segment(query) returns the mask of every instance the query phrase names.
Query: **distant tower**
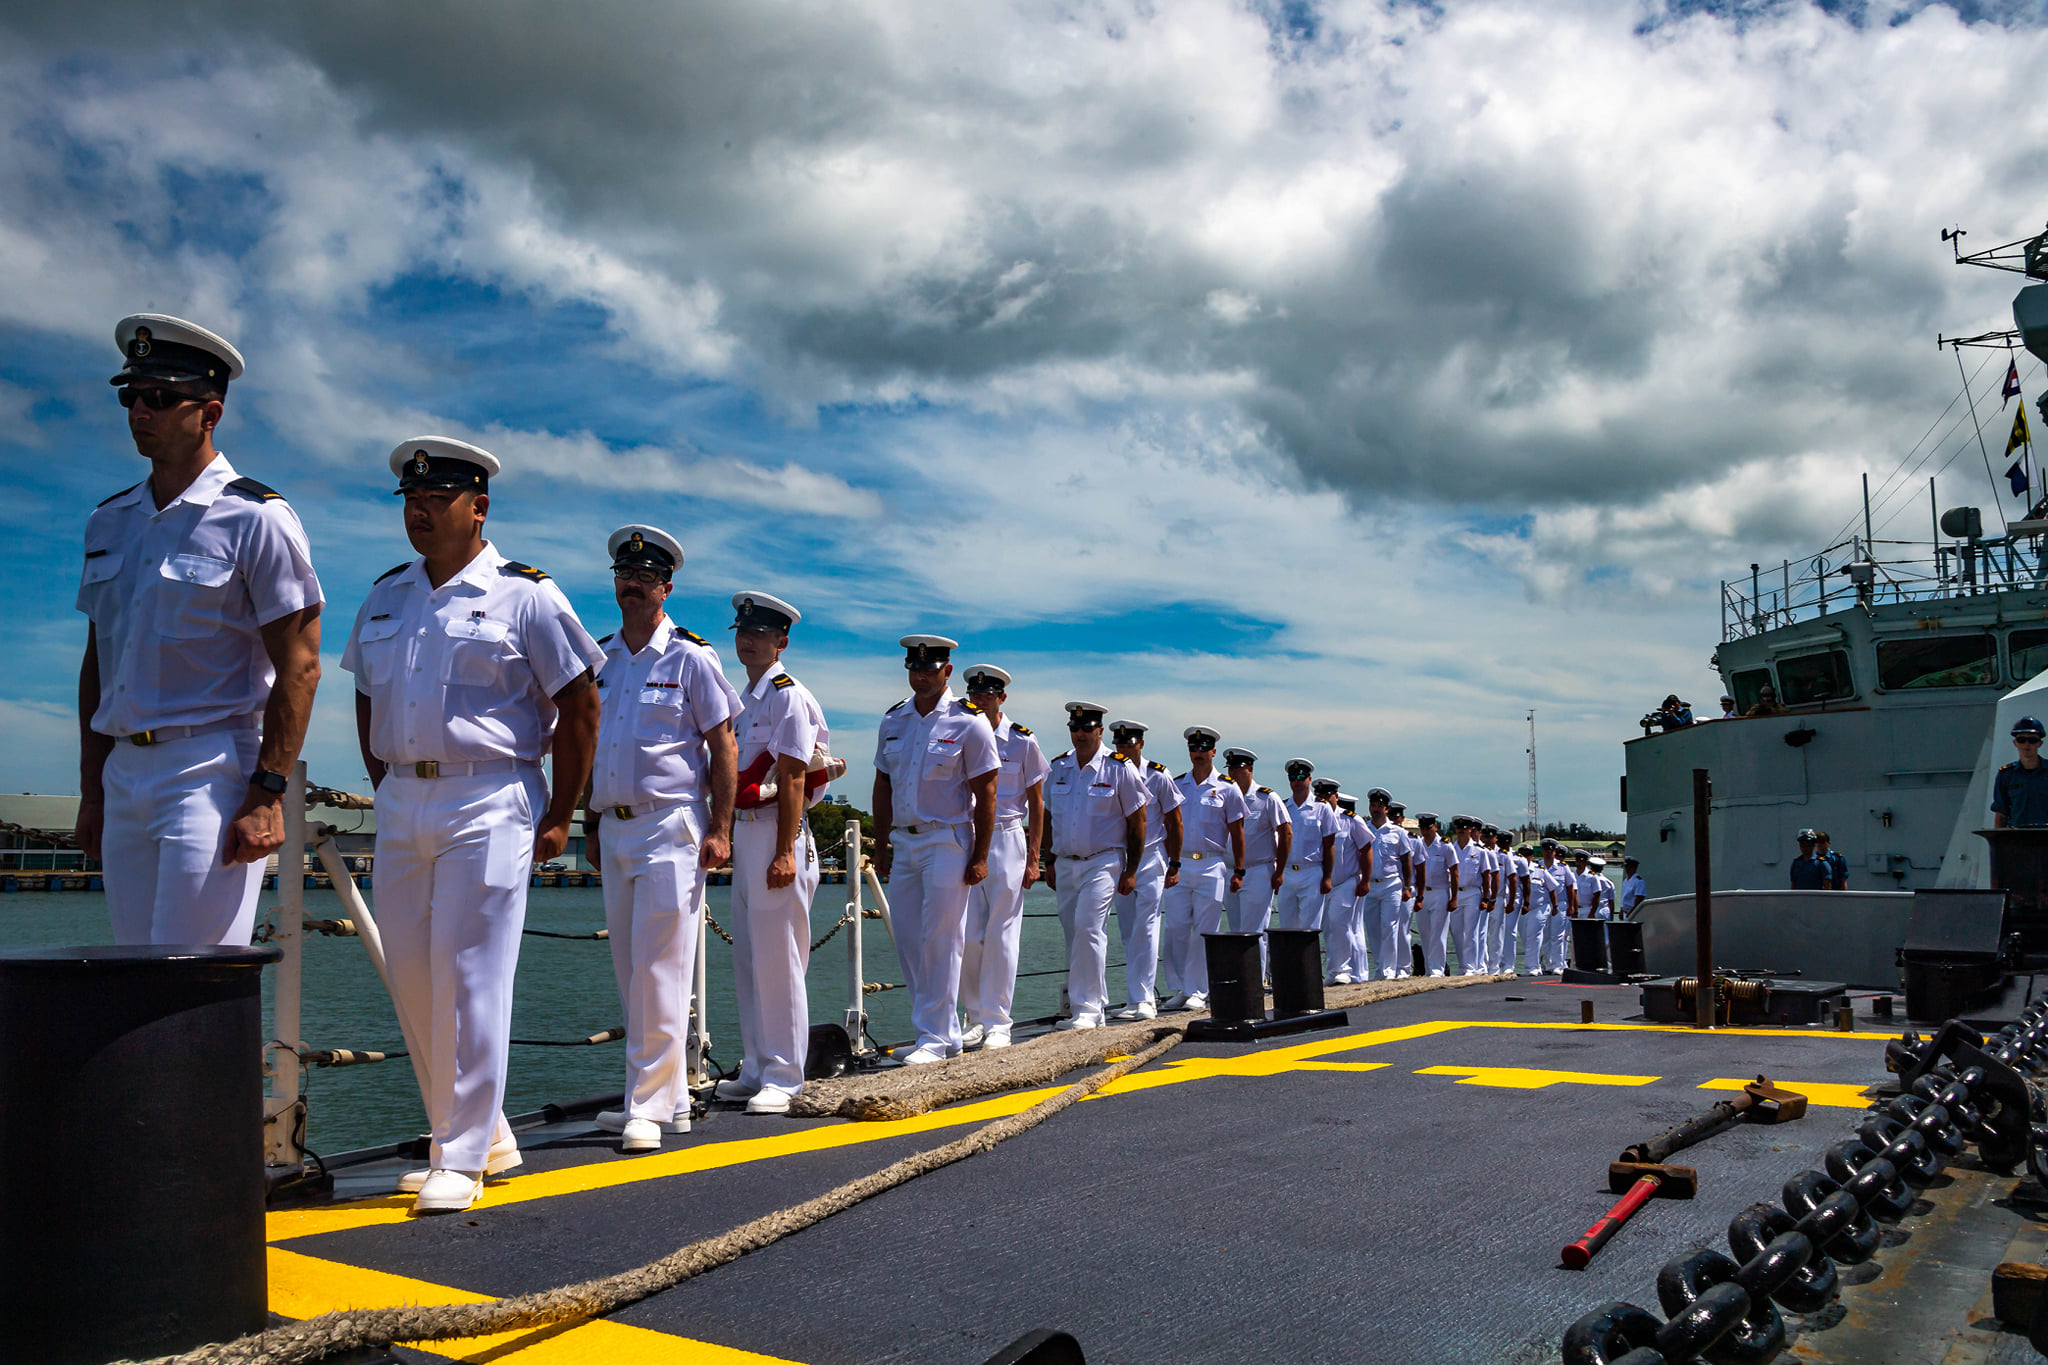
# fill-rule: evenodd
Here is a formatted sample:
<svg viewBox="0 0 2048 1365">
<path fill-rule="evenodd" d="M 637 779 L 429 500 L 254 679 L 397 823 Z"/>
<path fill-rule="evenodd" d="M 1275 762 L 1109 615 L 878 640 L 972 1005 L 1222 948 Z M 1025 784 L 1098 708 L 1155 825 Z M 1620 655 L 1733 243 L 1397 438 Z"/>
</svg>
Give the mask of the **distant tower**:
<svg viewBox="0 0 2048 1365">
<path fill-rule="evenodd" d="M 1529 777 L 1527 817 L 1531 840 L 1540 839 L 1542 826 L 1540 821 L 1537 770 L 1535 722 L 1536 711 L 1532 709 L 1527 712 L 1529 731 L 1529 744 L 1527 750 L 1529 766 Z"/>
</svg>

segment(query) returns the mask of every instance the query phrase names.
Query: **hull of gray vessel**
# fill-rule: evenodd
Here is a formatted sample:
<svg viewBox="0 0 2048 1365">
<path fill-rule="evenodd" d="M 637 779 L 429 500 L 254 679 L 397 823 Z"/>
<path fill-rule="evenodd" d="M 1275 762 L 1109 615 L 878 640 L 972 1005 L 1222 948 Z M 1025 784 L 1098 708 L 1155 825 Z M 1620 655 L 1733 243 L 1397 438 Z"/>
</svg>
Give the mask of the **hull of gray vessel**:
<svg viewBox="0 0 2048 1365">
<path fill-rule="evenodd" d="M 1910 892 L 1843 891 L 1722 891 L 1711 898 L 1717 965 L 1735 971 L 1844 982 L 1853 987 L 1887 991 L 1898 990 L 1902 979 L 1896 949 L 1906 939 L 1914 898 Z M 1658 977 L 1696 975 L 1696 901 L 1692 895 L 1673 895 L 1647 900 L 1640 910 L 1647 970 Z"/>
</svg>

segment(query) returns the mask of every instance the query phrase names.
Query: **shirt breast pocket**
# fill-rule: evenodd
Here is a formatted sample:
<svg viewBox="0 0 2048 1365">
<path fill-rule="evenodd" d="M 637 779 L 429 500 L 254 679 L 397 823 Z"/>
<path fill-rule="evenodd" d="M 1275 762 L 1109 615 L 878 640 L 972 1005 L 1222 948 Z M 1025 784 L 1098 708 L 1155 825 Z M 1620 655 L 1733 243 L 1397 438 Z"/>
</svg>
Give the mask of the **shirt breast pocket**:
<svg viewBox="0 0 2048 1365">
<path fill-rule="evenodd" d="M 639 736 L 644 738 L 673 741 L 681 737 L 685 714 L 683 694 L 679 688 L 645 688 L 638 692 L 638 703 L 635 709 Z"/>
<path fill-rule="evenodd" d="M 960 771 L 960 747 L 958 743 L 935 737 L 926 743 L 924 772 L 927 778 L 951 778 Z"/>
<path fill-rule="evenodd" d="M 502 683 L 510 659 L 509 628 L 505 623 L 470 619 L 445 622 L 444 629 L 447 639 L 444 681 L 451 686 L 493 687 Z"/>
<path fill-rule="evenodd" d="M 118 602 L 111 599 L 117 590 L 116 583 L 126 557 L 119 549 L 99 548 L 88 551 L 81 575 L 81 595 L 87 604 L 89 614 L 95 621 L 103 623 L 118 611 Z"/>
<path fill-rule="evenodd" d="M 173 638 L 201 638 L 217 633 L 225 622 L 231 605 L 235 565 L 230 561 L 201 554 L 178 554 L 167 557 L 158 568 L 163 587 L 157 625 L 163 635 Z"/>
<path fill-rule="evenodd" d="M 396 674 L 398 655 L 403 646 L 399 636 L 402 622 L 391 615 L 380 619 L 371 619 L 364 622 L 357 634 L 357 655 L 362 668 L 362 679 L 373 688 L 388 685 Z"/>
</svg>

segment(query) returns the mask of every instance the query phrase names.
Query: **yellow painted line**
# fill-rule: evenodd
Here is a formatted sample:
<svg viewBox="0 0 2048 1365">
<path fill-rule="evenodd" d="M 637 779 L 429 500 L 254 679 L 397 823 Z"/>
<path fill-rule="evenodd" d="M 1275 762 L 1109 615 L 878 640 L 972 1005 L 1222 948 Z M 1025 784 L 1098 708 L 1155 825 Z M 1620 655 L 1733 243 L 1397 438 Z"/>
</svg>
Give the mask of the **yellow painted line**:
<svg viewBox="0 0 2048 1365">
<path fill-rule="evenodd" d="M 1621 1087 L 1644 1086 L 1662 1078 L 1656 1076 L 1497 1067 L 1464 1067 L 1439 1065 L 1420 1069 L 1414 1074 L 1464 1077 L 1456 1084 L 1527 1090 L 1541 1089 L 1558 1084 L 1570 1084 Z"/>
<path fill-rule="evenodd" d="M 522 1365 L 616 1365 L 623 1361 L 644 1365 L 775 1365 L 777 1358 L 602 1319 L 589 1320 L 477 1337 L 402 1343 L 419 1350 L 467 1361 L 517 1360 Z M 497 1301 L 491 1296 L 308 1256 L 274 1247 L 268 1249 L 269 1307 L 279 1315 L 300 1321 L 330 1311 L 422 1305 L 480 1304 Z"/>
<path fill-rule="evenodd" d="M 706 1144 L 626 1161 L 600 1162 L 489 1183 L 475 1208 L 480 1211 L 910 1135 L 984 1123 L 1020 1112 L 1064 1087 L 1055 1086 L 1003 1095 L 898 1121 L 864 1123 L 848 1121 L 761 1137 Z M 1262 1049 L 1226 1056 L 1180 1058 L 1170 1054 L 1155 1066 L 1125 1076 L 1101 1088 L 1095 1099 L 1210 1078 L 1275 1076 L 1297 1071 L 1331 1069 L 1324 1059 L 1344 1053 L 1476 1028 L 1570 1031 L 1656 1032 L 1702 1039 L 1787 1036 L 1784 1030 L 1758 1029 L 1699 1030 L 1680 1025 L 1440 1020 L 1316 1039 L 1286 1047 Z M 383 1198 L 267 1214 L 267 1239 L 273 1242 L 366 1226 L 402 1223 L 410 1216 L 410 1198 Z M 1793 1036 L 1886 1041 L 1886 1034 L 1818 1032 Z"/>
<path fill-rule="evenodd" d="M 1774 1085 L 1806 1096 L 1811 1106 L 1869 1109 L 1872 1101 L 1864 1092 L 1867 1087 L 1850 1084 L 1815 1082 L 1782 1082 L 1773 1080 Z M 1704 1082 L 1697 1088 L 1721 1091 L 1739 1091 L 1752 1082 L 1753 1078 L 1720 1078 Z"/>
</svg>

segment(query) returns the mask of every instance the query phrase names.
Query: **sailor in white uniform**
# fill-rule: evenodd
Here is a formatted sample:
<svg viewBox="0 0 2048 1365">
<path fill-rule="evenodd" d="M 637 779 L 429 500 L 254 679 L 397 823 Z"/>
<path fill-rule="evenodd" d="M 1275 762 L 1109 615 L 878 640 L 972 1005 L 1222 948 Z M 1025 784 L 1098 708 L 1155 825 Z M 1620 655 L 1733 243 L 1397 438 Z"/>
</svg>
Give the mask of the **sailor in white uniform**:
<svg viewBox="0 0 2048 1365">
<path fill-rule="evenodd" d="M 1389 818 L 1394 824 L 1401 827 L 1409 860 L 1408 873 L 1408 895 L 1401 905 L 1399 927 L 1397 931 L 1394 963 L 1398 980 L 1412 977 L 1414 967 L 1414 951 L 1418 944 L 1414 934 L 1415 916 L 1421 905 L 1421 874 L 1424 843 L 1417 832 L 1407 831 L 1405 824 L 1405 803 L 1391 801 L 1388 806 Z"/>
<path fill-rule="evenodd" d="M 266 858 L 285 844 L 281 800 L 304 738 L 319 674 L 321 594 L 300 520 L 277 492 L 238 473 L 212 446 L 230 381 L 243 373 L 242 357 L 227 341 L 189 321 L 142 313 L 122 320 L 115 332 L 126 362 L 113 380 L 138 452 L 150 462 L 149 477 L 103 502 L 87 519 L 77 608 L 91 619 L 80 673 L 81 796 L 75 835 L 86 856 L 100 860 L 115 943 L 248 945 Z"/>
<path fill-rule="evenodd" d="M 1287 800 L 1266 786 L 1254 786 L 1254 771 L 1257 755 L 1247 748 L 1233 747 L 1224 750 L 1227 777 L 1238 787 L 1245 802 L 1245 870 L 1239 888 L 1228 893 L 1225 904 L 1231 931 L 1259 933 L 1263 977 L 1268 957 L 1264 937 L 1275 896 L 1280 890 L 1291 854 L 1294 835 Z"/>
<path fill-rule="evenodd" d="M 1525 931 L 1529 946 L 1526 954 L 1531 976 L 1562 970 L 1569 921 L 1577 912 L 1576 881 L 1571 871 L 1561 860 L 1559 842 L 1552 837 L 1541 841 L 1541 860 L 1531 867 L 1530 880 L 1532 907 L 1530 925 Z"/>
<path fill-rule="evenodd" d="M 1274 924 L 1278 929 L 1321 930 L 1325 898 L 1330 894 L 1336 822 L 1334 809 L 1316 798 L 1310 788 L 1314 764 L 1305 758 L 1288 758 L 1285 767 L 1291 788 L 1286 806 L 1293 832 L 1292 850 L 1285 865 L 1286 873 L 1276 898 Z"/>
<path fill-rule="evenodd" d="M 1412 894 L 1408 836 L 1392 815 L 1392 796 L 1384 787 L 1373 787 L 1367 794 L 1370 875 L 1366 893 L 1360 902 L 1360 922 L 1370 948 L 1372 967 L 1362 979 L 1396 979 L 1410 968 L 1402 916 Z"/>
<path fill-rule="evenodd" d="M 1011 674 L 991 664 L 976 664 L 964 671 L 968 699 L 979 707 L 992 730 L 1000 766 L 996 796 L 996 826 L 990 847 L 989 876 L 970 890 L 960 982 L 960 1004 L 968 1022 L 963 1037 L 963 1047 L 1004 1048 L 1011 1043 L 1013 996 L 1018 969 L 1023 893 L 1040 878 L 1040 857 L 1045 823 L 1043 784 L 1049 765 L 1032 731 L 1003 713 Z"/>
<path fill-rule="evenodd" d="M 591 670 L 605 660 L 557 585 L 542 571 L 506 558 L 482 534 L 498 458 L 462 441 L 432 436 L 403 441 L 389 456 L 403 496 L 406 533 L 420 556 L 379 576 L 362 603 L 340 663 L 355 677 L 359 741 L 377 799 L 376 902 L 393 999 L 432 1125 L 428 1167 L 400 1184 L 418 1189 L 417 1213 L 466 1210 L 481 1191 L 483 1176 L 519 1164 L 518 1148 L 502 1115 L 514 981 L 532 866 L 561 854 L 590 773 L 600 708 Z M 540 762 L 551 751 L 554 783 L 550 792 Z"/>
<path fill-rule="evenodd" d="M 993 735 L 979 707 L 950 693 L 951 653 L 958 642 L 940 636 L 919 634 L 901 638 L 912 696 L 891 707 L 878 728 L 873 811 L 878 830 L 872 856 L 878 875 L 891 882 L 892 923 L 911 1001 L 911 1021 L 918 1034 L 916 1047 L 901 1060 L 915 1066 L 959 1056 L 964 1043 L 957 1008 L 968 892 L 986 877 L 994 831 L 999 762 Z"/>
<path fill-rule="evenodd" d="M 1369 980 L 1368 952 L 1362 907 L 1371 872 L 1372 836 L 1364 821 L 1356 813 L 1356 798 L 1342 792 L 1336 782 L 1319 778 L 1314 786 L 1334 813 L 1336 829 L 1331 867 L 1331 892 L 1325 903 L 1323 930 L 1326 964 L 1325 985 L 1348 984 Z"/>
<path fill-rule="evenodd" d="M 1493 876 L 1492 889 L 1484 919 L 1484 935 L 1481 964 L 1484 973 L 1493 974 L 1508 971 L 1503 962 L 1504 941 L 1509 920 L 1520 915 L 1516 905 L 1517 883 L 1514 876 L 1512 850 L 1499 827 L 1490 823 L 1482 827 L 1481 840 L 1489 857 Z"/>
<path fill-rule="evenodd" d="M 1639 872 L 1639 861 L 1634 857 L 1624 857 L 1624 870 L 1625 876 L 1619 895 L 1619 917 L 1625 919 L 1635 919 L 1642 904 L 1647 898 L 1647 890 L 1645 881 Z"/>
<path fill-rule="evenodd" d="M 791 628 L 803 618 L 793 604 L 751 589 L 732 596 L 735 655 L 748 676 L 735 729 L 739 779 L 732 839 L 732 929 L 735 996 L 744 1053 L 738 1075 L 719 1082 L 714 1095 L 724 1100 L 745 1100 L 747 1114 L 783 1114 L 803 1087 L 810 1023 L 806 979 L 810 948 L 810 909 L 820 878 L 818 855 L 805 812 L 824 797 L 826 784 L 845 767 L 830 757 L 828 728 L 820 703 L 782 664 Z"/>
<path fill-rule="evenodd" d="M 1531 848 L 1514 849 L 1509 838 L 1503 838 L 1503 851 L 1508 864 L 1504 875 L 1508 888 L 1503 914 L 1503 927 L 1501 939 L 1493 954 L 1493 972 L 1518 976 L 1521 957 L 1521 940 L 1529 925 Z"/>
<path fill-rule="evenodd" d="M 1180 794 L 1183 831 L 1181 877 L 1164 892 L 1160 983 L 1167 994 L 1160 1009 L 1203 1009 L 1207 1003 L 1206 934 L 1221 931 L 1226 897 L 1242 884 L 1245 864 L 1245 799 L 1237 784 L 1215 771 L 1214 759 L 1220 732 L 1199 724 L 1184 730 L 1191 768 L 1174 782 Z"/>
<path fill-rule="evenodd" d="M 1133 892 L 1116 896 L 1115 907 L 1125 954 L 1126 1005 L 1112 1016 L 1125 1021 L 1155 1018 L 1157 1011 L 1154 983 L 1158 967 L 1163 896 L 1166 888 L 1177 883 L 1181 872 L 1183 836 L 1182 796 L 1166 765 L 1144 758 L 1146 725 L 1130 719 L 1112 722 L 1109 730 L 1118 752 L 1139 776 L 1147 797 L 1145 841 Z"/>
<path fill-rule="evenodd" d="M 1451 916 L 1451 934 L 1457 950 L 1461 975 L 1483 974 L 1484 916 L 1483 904 L 1489 896 L 1491 884 L 1490 860 L 1481 842 L 1475 836 L 1482 823 L 1468 815 L 1456 815 L 1452 820 L 1453 845 L 1458 863 L 1458 889 Z"/>
<path fill-rule="evenodd" d="M 1443 977 L 1446 973 L 1450 908 L 1460 895 L 1460 865 L 1457 848 L 1440 837 L 1439 817 L 1434 813 L 1424 812 L 1417 815 L 1420 849 L 1415 861 L 1420 871 L 1418 893 L 1419 907 L 1417 918 L 1425 970 L 1428 977 Z"/>
<path fill-rule="evenodd" d="M 605 657 L 595 680 L 600 704 L 598 742 L 586 815 L 586 855 L 600 863 L 609 943 L 626 1026 L 624 1108 L 598 1114 L 598 1127 L 622 1133 L 622 1151 L 658 1151 L 663 1133 L 688 1132 L 690 1103 L 685 1049 L 707 870 L 727 865 L 737 769 L 732 721 L 741 704 L 708 640 L 676 626 L 663 610 L 685 553 L 676 538 L 651 525 L 632 524 L 617 529 L 607 540 L 621 629 L 600 641 Z"/>
<path fill-rule="evenodd" d="M 1053 759 L 1045 786 L 1055 857 L 1045 876 L 1054 892 L 1069 951 L 1067 992 L 1073 1014 L 1057 1026 L 1064 1029 L 1092 1029 L 1105 1023 L 1106 993 L 1107 921 L 1114 896 L 1133 893 L 1143 851 L 1147 800 L 1144 785 L 1130 763 L 1102 745 L 1104 708 L 1086 700 L 1066 703 L 1073 749 Z"/>
</svg>

